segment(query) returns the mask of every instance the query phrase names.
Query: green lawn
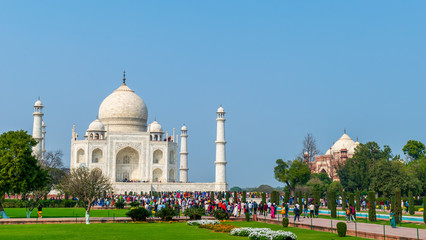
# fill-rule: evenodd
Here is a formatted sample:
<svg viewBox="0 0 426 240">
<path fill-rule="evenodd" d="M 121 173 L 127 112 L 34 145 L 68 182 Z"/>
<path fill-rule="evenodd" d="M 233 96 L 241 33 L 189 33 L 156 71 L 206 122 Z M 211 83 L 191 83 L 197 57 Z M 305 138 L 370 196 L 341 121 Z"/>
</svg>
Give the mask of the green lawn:
<svg viewBox="0 0 426 240">
<path fill-rule="evenodd" d="M 42 214 L 43 218 L 67 217 L 85 217 L 85 208 L 43 208 Z M 125 213 L 129 210 L 123 209 L 117 209 L 105 210 L 99 209 L 101 210 L 90 210 L 90 217 L 125 217 Z M 7 215 L 11 218 L 26 218 L 25 208 L 6 208 L 5 211 Z M 36 208 L 32 213 L 30 217 L 34 218 L 38 217 L 37 210 Z"/>
<path fill-rule="evenodd" d="M 208 230 L 186 225 L 186 223 L 143 223 L 139 224 L 131 223 L 113 223 L 109 224 L 92 224 L 88 225 L 82 224 L 49 224 L 27 225 L 0 225 L 0 239 L 87 239 L 121 239 L 125 240 L 132 239 L 210 239 L 247 239 L 249 238 L 235 237 L 225 233 L 216 233 Z M 332 233 L 320 232 L 303 229 L 287 228 L 286 231 L 292 231 L 297 235 L 299 240 L 310 240 L 308 239 L 323 240 L 338 239 L 337 234 Z M 253 222 L 232 222 L 232 225 L 248 227 L 267 227 L 276 230 L 283 230 L 282 226 Z M 355 239 L 355 237 L 347 237 L 344 239 Z"/>
</svg>

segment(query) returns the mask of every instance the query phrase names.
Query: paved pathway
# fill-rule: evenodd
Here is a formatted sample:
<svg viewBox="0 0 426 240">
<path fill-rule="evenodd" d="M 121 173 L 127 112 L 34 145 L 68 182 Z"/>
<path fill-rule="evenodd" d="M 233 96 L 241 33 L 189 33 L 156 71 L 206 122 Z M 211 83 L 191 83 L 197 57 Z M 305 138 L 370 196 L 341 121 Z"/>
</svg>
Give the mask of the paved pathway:
<svg viewBox="0 0 426 240">
<path fill-rule="evenodd" d="M 379 239 L 384 239 L 384 232 L 385 234 L 385 239 L 426 239 L 426 229 L 418 229 L 419 234 L 419 238 L 417 238 L 417 229 L 415 228 L 400 227 L 394 228 L 388 225 L 384 225 L 363 223 L 357 222 L 358 223 L 348 222 L 347 225 L 348 233 L 355 236 L 355 226 L 358 233 L 371 233 L 370 235 L 377 235 L 382 237 L 378 238 L 375 236 L 370 236 L 370 238 Z M 312 221 L 312 226 L 324 228 L 322 229 L 330 231 L 331 225 L 334 233 L 336 231 L 336 226 L 338 222 L 345 222 L 347 221 L 333 219 L 314 218 Z M 296 226 L 299 225 L 299 227 L 310 228 L 311 224 L 311 219 L 301 217 L 300 222 L 296 221 Z M 276 224 L 281 224 L 282 219 L 280 215 L 279 221 L 277 215 L 275 219 L 271 219 L 270 216 L 266 216 L 266 221 L 268 222 L 272 221 Z M 294 226 L 294 216 L 290 216 L 289 220 L 290 226 Z M 265 221 L 264 215 L 258 218 L 259 222 Z M 358 236 L 363 236 L 360 234 L 358 234 Z"/>
</svg>

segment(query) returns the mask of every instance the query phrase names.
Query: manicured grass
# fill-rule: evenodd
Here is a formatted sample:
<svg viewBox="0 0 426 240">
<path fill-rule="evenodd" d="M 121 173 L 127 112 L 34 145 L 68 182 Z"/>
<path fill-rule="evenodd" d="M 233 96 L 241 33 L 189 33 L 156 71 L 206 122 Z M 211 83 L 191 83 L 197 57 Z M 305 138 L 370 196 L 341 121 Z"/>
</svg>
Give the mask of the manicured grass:
<svg viewBox="0 0 426 240">
<path fill-rule="evenodd" d="M 69 217 L 85 217 L 85 208 L 43 208 L 42 214 L 43 218 L 48 218 Z M 95 210 L 92 209 L 90 212 L 90 217 L 125 217 L 125 213 L 129 210 L 125 209 L 121 209 L 101 210 L 103 209 Z M 11 218 L 26 218 L 25 208 L 6 208 L 5 211 L 7 215 Z M 37 210 L 38 209 L 34 209 L 31 215 L 32 219 L 38 217 Z"/>
<path fill-rule="evenodd" d="M 132 239 L 202 239 L 207 239 L 211 240 L 218 239 L 226 239 L 243 240 L 248 238 L 237 237 L 224 233 L 216 233 L 208 230 L 186 225 L 186 223 L 143 223 L 139 224 L 133 223 L 113 223 L 109 224 L 92 224 L 88 225 L 82 224 L 49 224 L 27 225 L 0 225 L 0 239 L 62 239 L 60 240 L 69 239 L 121 239 L 125 240 Z M 287 228 L 284 230 L 292 231 L 302 240 L 323 240 L 338 239 L 337 234 L 333 233 L 320 232 L 303 229 L 291 228 Z M 276 230 L 283 230 L 283 226 L 254 222 L 232 222 L 233 225 L 244 227 L 267 227 Z M 348 240 L 356 238 L 353 237 L 347 237 Z"/>
</svg>

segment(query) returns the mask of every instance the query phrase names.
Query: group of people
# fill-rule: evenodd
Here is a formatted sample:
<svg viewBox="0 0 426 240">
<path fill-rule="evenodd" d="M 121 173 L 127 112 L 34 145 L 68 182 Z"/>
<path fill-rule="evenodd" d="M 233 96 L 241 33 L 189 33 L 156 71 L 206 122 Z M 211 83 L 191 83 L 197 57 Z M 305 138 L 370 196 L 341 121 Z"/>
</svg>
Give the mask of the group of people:
<svg viewBox="0 0 426 240">
<path fill-rule="evenodd" d="M 314 201 L 308 199 L 308 203 L 305 199 L 301 207 L 297 202 L 295 205 L 293 209 L 294 217 L 294 221 L 296 221 L 296 220 L 300 222 L 300 216 L 303 210 L 303 218 L 318 218 L 319 212 L 319 203 L 314 203 Z M 287 203 L 283 205 L 282 212 L 282 214 L 284 210 L 285 217 L 288 217 L 288 210 L 289 208 Z"/>
</svg>

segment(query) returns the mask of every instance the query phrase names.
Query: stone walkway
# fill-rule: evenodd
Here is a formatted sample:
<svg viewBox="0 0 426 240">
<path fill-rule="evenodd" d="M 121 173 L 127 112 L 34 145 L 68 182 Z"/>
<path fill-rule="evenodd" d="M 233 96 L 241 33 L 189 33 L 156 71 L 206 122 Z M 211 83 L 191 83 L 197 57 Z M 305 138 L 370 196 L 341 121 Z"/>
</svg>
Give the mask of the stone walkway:
<svg viewBox="0 0 426 240">
<path fill-rule="evenodd" d="M 342 220 L 315 218 L 312 221 L 312 229 L 321 231 L 336 232 L 336 226 L 338 222 L 345 222 L 347 225 L 347 235 L 369 238 L 374 239 L 388 239 L 409 240 L 426 239 L 426 229 L 418 229 L 419 237 L 417 237 L 417 229 L 413 228 L 401 227 L 393 228 L 387 225 L 372 224 L 366 223 L 356 223 L 352 222 L 346 223 L 346 221 Z M 262 216 L 257 218 L 259 222 L 264 222 L 276 224 L 281 224 L 282 219 L 280 215 L 279 221 L 277 215 L 275 219 L 271 219 L 269 215 L 265 218 L 266 217 Z M 296 227 L 311 229 L 311 219 L 301 217 L 300 222 L 296 221 Z M 290 222 L 289 226 L 294 227 L 294 216 L 290 216 L 289 221 Z"/>
</svg>

